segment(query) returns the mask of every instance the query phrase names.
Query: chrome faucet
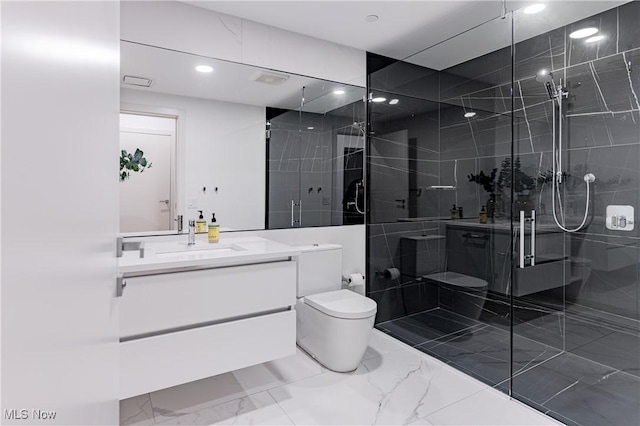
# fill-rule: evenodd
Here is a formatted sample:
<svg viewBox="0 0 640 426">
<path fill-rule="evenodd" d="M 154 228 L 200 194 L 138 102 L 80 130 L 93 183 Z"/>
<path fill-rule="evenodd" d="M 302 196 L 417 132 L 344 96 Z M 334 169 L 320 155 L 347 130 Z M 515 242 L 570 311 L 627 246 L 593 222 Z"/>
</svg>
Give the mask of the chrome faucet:
<svg viewBox="0 0 640 426">
<path fill-rule="evenodd" d="M 183 231 L 183 215 L 177 215 L 177 217 L 178 218 L 174 219 L 177 223 L 177 231 L 180 235 Z"/>
<path fill-rule="evenodd" d="M 189 227 L 188 242 L 188 246 L 196 245 L 195 244 L 195 221 L 196 220 L 193 219 L 189 220 Z"/>
</svg>

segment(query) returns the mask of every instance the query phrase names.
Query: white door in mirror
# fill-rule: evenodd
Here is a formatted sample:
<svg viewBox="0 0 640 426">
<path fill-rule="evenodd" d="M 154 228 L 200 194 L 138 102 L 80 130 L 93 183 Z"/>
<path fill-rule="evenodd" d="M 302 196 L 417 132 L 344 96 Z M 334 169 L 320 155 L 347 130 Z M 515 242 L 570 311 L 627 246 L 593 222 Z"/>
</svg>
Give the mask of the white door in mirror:
<svg viewBox="0 0 640 426">
<path fill-rule="evenodd" d="M 172 152 L 174 143 L 175 132 L 142 128 L 120 127 L 120 148 L 134 154 L 137 148 L 144 152 L 144 156 L 151 165 L 141 173 L 131 172 L 129 178 L 119 183 L 120 197 L 120 232 L 157 231 L 166 231 L 174 228 L 172 211 L 173 203 L 171 189 L 171 174 L 173 158 Z"/>
</svg>

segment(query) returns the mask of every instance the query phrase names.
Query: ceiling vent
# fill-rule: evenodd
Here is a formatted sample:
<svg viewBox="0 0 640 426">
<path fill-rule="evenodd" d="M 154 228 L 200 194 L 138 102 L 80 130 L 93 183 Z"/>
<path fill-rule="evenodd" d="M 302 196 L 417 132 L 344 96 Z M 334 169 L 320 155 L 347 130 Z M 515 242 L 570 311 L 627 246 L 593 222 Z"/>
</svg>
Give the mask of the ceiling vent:
<svg viewBox="0 0 640 426">
<path fill-rule="evenodd" d="M 261 83 L 272 85 L 279 85 L 285 82 L 289 77 L 289 75 L 272 72 L 261 71 L 257 74 L 253 76 L 252 80 Z"/>
<path fill-rule="evenodd" d="M 125 75 L 122 80 L 124 84 L 132 85 L 135 86 L 150 87 L 152 83 L 152 80 L 148 78 L 144 77 Z"/>
</svg>

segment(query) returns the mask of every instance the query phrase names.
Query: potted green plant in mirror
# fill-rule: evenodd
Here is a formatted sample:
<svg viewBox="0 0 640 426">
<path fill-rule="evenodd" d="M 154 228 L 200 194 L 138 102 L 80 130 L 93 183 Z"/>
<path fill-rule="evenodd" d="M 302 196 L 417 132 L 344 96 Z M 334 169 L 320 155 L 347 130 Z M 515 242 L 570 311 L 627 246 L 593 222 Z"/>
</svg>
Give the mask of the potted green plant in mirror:
<svg viewBox="0 0 640 426">
<path fill-rule="evenodd" d="M 488 175 L 481 171 L 477 174 L 469 174 L 468 176 L 469 182 L 474 182 L 483 187 L 485 191 L 489 193 L 489 198 L 486 204 L 487 216 L 493 221 L 495 217 L 501 217 L 504 213 L 504 205 L 502 199 L 502 182 L 499 178 L 498 169 L 494 168 Z"/>
<path fill-rule="evenodd" d="M 483 187 L 489 194 L 489 198 L 486 205 L 487 209 L 487 215 L 492 218 L 495 217 L 500 217 L 504 215 L 504 203 L 502 199 L 503 189 L 508 188 L 512 188 L 515 196 L 513 201 L 516 211 L 523 210 L 528 211 L 533 209 L 533 205 L 530 196 L 536 187 L 537 179 L 529 175 L 522 170 L 522 166 L 520 158 L 516 157 L 512 165 L 511 157 L 507 157 L 501 161 L 499 172 L 498 168 L 494 168 L 488 176 L 482 170 L 477 174 L 470 174 L 468 177 L 470 182 L 475 182 Z"/>
<path fill-rule="evenodd" d="M 145 158 L 142 150 L 138 149 L 132 154 L 125 150 L 121 150 L 119 180 L 122 182 L 129 178 L 131 172 L 135 172 L 142 173 L 146 169 L 151 168 L 152 164 Z"/>
</svg>

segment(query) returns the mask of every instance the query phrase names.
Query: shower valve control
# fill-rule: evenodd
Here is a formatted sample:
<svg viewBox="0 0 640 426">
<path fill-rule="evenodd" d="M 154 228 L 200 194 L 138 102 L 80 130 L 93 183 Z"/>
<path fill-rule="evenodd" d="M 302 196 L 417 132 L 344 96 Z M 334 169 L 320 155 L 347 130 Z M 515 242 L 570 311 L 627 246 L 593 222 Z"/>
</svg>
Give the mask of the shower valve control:
<svg viewBox="0 0 640 426">
<path fill-rule="evenodd" d="M 611 205 L 606 207 L 606 227 L 611 230 L 626 231 L 632 231 L 634 228 L 634 207 L 627 205 Z"/>
</svg>

